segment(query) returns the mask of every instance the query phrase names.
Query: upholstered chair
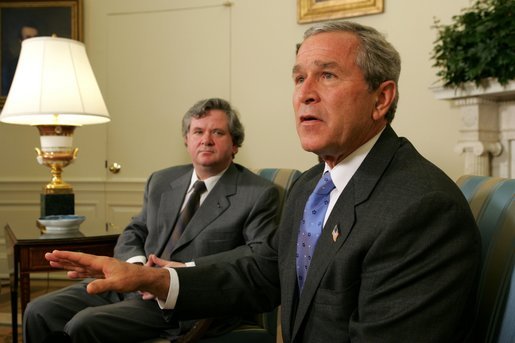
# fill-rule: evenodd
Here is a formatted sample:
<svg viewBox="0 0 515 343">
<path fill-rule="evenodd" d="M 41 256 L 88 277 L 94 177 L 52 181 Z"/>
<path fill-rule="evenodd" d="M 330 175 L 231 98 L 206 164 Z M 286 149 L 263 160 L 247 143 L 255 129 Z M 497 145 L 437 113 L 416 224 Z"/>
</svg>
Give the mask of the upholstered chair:
<svg viewBox="0 0 515 343">
<path fill-rule="evenodd" d="M 515 218 L 515 180 L 495 177 L 477 176 L 463 176 L 456 181 L 458 185 L 469 202 L 481 233 L 482 241 L 482 264 L 478 295 L 478 307 L 475 338 L 481 343 L 515 343 Z"/>
</svg>

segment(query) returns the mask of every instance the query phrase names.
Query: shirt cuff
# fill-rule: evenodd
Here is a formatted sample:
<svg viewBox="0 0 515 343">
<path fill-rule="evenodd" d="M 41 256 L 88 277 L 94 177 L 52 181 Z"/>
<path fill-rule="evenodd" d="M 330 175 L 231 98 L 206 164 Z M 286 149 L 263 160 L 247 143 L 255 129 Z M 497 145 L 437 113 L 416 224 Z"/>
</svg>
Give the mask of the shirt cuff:
<svg viewBox="0 0 515 343">
<path fill-rule="evenodd" d="M 143 263 L 141 264 L 145 265 L 147 261 L 146 257 L 141 255 L 142 256 L 134 256 L 126 260 L 126 262 L 131 263 Z"/>
<path fill-rule="evenodd" d="M 169 271 L 170 277 L 170 285 L 167 297 L 165 302 L 160 299 L 156 298 L 158 304 L 161 309 L 174 309 L 175 307 L 179 292 L 179 280 L 177 272 L 172 268 L 164 268 Z"/>
</svg>

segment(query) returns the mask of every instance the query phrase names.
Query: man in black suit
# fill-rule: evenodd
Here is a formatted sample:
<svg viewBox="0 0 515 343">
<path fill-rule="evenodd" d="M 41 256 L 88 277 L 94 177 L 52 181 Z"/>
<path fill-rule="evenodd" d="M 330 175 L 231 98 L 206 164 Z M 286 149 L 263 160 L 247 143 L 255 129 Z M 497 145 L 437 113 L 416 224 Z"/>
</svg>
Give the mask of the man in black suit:
<svg viewBox="0 0 515 343">
<path fill-rule="evenodd" d="M 173 167 L 155 172 L 149 178 L 146 186 L 142 210 L 131 222 L 119 237 L 113 256 L 120 261 L 151 266 L 158 263 L 167 265 L 173 258 L 175 266 L 193 265 L 200 266 L 222 261 L 232 261 L 251 254 L 254 248 L 264 243 L 276 228 L 275 217 L 278 207 L 278 192 L 273 184 L 238 164 L 233 163 L 233 159 L 244 139 L 244 130 L 235 111 L 227 101 L 215 98 L 199 101 L 184 115 L 182 130 L 186 147 L 193 164 Z M 135 342 L 162 335 L 177 335 L 186 331 L 192 323 L 182 321 L 180 327 L 168 315 L 164 316 L 158 304 L 150 294 L 108 292 L 95 296 L 87 295 L 85 288 L 90 279 L 81 283 L 36 299 L 30 302 L 24 315 L 24 341 L 29 342 L 41 342 L 50 334 L 63 331 L 71 337 L 73 342 Z M 175 236 L 184 217 L 178 213 L 186 213 L 188 199 L 193 198 L 192 187 L 199 180 L 203 181 L 206 189 L 200 197 L 200 206 L 183 229 L 182 235 Z M 216 327 L 217 333 L 237 324 L 237 318 L 223 318 Z"/>
<path fill-rule="evenodd" d="M 480 261 L 480 235 L 467 202 L 455 184 L 439 169 L 420 155 L 407 139 L 398 137 L 390 125 L 396 110 L 400 69 L 400 54 L 375 29 L 350 22 L 330 22 L 316 25 L 307 31 L 298 51 L 293 69 L 294 90 L 293 99 L 297 129 L 303 149 L 318 154 L 324 162 L 305 172 L 291 189 L 275 239 L 270 245 L 262 245 L 253 255 L 232 263 L 218 264 L 209 268 L 176 268 L 178 279 L 170 279 L 164 271 L 138 268 L 108 258 L 64 252 L 55 252 L 47 256 L 52 265 L 70 270 L 70 276 L 95 275 L 101 278 L 88 285 L 88 292 L 94 293 L 107 289 L 144 289 L 163 299 L 167 298 L 169 288 L 180 288 L 175 307 L 178 316 L 187 317 L 228 313 L 249 309 L 264 311 L 281 302 L 282 338 L 288 342 L 463 342 L 469 339 L 474 319 L 474 305 Z M 312 193 L 323 194 L 322 209 L 311 209 Z M 312 222 L 318 231 L 304 228 Z M 311 252 L 304 252 L 304 247 L 315 246 Z M 321 214 L 321 219 L 313 220 L 311 216 Z M 326 184 L 319 190 L 319 179 Z M 303 242 L 306 235 L 312 243 Z"/>
</svg>

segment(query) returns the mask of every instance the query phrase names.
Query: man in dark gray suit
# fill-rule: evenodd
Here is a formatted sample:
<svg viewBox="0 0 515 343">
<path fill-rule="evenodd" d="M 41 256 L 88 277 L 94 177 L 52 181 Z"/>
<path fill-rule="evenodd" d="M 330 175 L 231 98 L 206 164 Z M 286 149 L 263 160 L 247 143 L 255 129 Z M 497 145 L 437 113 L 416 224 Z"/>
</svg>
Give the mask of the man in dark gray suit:
<svg viewBox="0 0 515 343">
<path fill-rule="evenodd" d="M 282 337 L 285 342 L 463 342 L 470 339 L 475 317 L 475 297 L 480 264 L 480 235 L 468 204 L 455 183 L 439 169 L 420 155 L 407 139 L 398 137 L 390 125 L 396 110 L 400 69 L 400 54 L 375 29 L 350 22 L 330 22 L 316 25 L 308 30 L 298 51 L 293 69 L 294 92 L 293 97 L 297 129 L 303 149 L 320 155 L 324 162 L 303 173 L 290 191 L 278 231 L 270 245 L 262 245 L 254 254 L 235 263 L 217 264 L 208 268 L 199 267 L 175 269 L 178 279 L 169 278 L 165 271 L 133 266 L 109 258 L 66 252 L 56 252 L 46 255 L 51 265 L 68 269 L 71 277 L 93 275 L 101 277 L 88 285 L 88 292 L 95 293 L 109 289 L 119 290 L 144 289 L 162 299 L 169 299 L 169 289 L 180 288 L 174 307 L 177 315 L 185 317 L 231 313 L 248 309 L 264 311 L 281 302 Z M 320 208 L 312 209 L 311 204 L 318 198 L 324 199 Z M 212 296 L 221 292 L 225 297 Z M 303 250 L 310 245 L 315 248 Z"/>
<path fill-rule="evenodd" d="M 200 266 L 222 261 L 233 261 L 251 254 L 254 248 L 264 243 L 276 228 L 276 214 L 278 207 L 278 192 L 274 185 L 243 167 L 233 163 L 233 159 L 244 139 L 244 131 L 236 113 L 227 101 L 220 99 L 210 99 L 197 102 L 184 116 L 182 128 L 185 144 L 193 165 L 177 166 L 155 172 L 149 177 L 145 190 L 143 206 L 139 215 L 135 216 L 120 236 L 115 249 L 115 258 L 127 262 L 152 266 L 157 263 L 167 265 L 173 258 L 175 266 L 193 265 Z M 95 296 L 88 295 L 85 290 L 88 280 L 81 283 L 36 299 L 30 302 L 24 315 L 24 342 L 41 342 L 50 334 L 64 331 L 75 342 L 135 342 L 158 336 L 166 330 L 174 334 L 184 332 L 188 325 L 177 327 L 177 321 L 171 320 L 171 316 L 163 312 L 150 294 L 108 292 Z M 206 189 L 200 197 L 200 206 L 184 229 L 179 238 L 175 236 L 183 219 L 181 210 L 193 195 L 191 189 L 197 180 L 203 181 Z M 223 324 L 235 324 L 235 318 L 224 318 Z"/>
</svg>

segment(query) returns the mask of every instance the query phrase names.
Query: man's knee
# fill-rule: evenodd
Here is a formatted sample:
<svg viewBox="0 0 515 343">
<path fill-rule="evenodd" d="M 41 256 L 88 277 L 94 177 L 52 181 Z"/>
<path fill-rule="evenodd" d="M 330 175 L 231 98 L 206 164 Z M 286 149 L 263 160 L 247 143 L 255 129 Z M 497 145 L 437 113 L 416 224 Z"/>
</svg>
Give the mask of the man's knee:
<svg viewBox="0 0 515 343">
<path fill-rule="evenodd" d="M 93 332 L 98 330 L 102 324 L 103 320 L 100 319 L 100 316 L 95 315 L 95 307 L 90 307 L 84 309 L 76 314 L 72 319 L 68 321 L 64 328 L 64 332 L 73 337 L 84 337 L 93 334 Z"/>
<path fill-rule="evenodd" d="M 22 319 L 27 320 L 30 318 L 34 319 L 37 318 L 44 318 L 48 317 L 44 314 L 46 314 L 48 307 L 43 296 L 30 301 L 27 305 Z"/>
</svg>

